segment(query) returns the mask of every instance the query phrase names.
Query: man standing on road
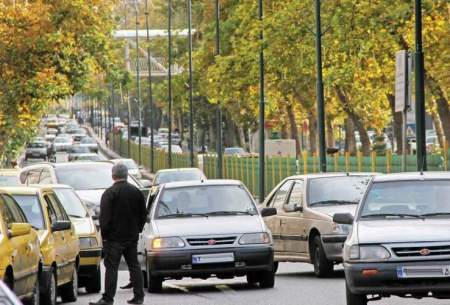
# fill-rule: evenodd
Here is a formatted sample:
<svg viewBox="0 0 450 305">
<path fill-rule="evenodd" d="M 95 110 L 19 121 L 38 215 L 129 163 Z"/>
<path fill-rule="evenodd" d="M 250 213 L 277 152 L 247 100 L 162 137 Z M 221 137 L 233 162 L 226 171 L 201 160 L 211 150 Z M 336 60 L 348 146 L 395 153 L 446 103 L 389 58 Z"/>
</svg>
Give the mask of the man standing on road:
<svg viewBox="0 0 450 305">
<path fill-rule="evenodd" d="M 101 233 L 103 241 L 104 263 L 106 269 L 105 276 L 105 291 L 101 299 L 95 303 L 91 302 L 90 305 L 112 305 L 117 288 L 118 270 L 122 255 L 124 256 L 130 272 L 131 282 L 133 287 L 134 297 L 127 302 L 130 304 L 143 304 L 144 296 L 143 278 L 140 265 L 137 256 L 137 245 L 139 234 L 143 229 L 147 217 L 145 200 L 140 190 L 127 182 L 128 170 L 126 166 L 122 163 L 118 163 L 112 169 L 113 186 L 106 190 L 102 196 L 100 210 L 100 221 Z"/>
</svg>

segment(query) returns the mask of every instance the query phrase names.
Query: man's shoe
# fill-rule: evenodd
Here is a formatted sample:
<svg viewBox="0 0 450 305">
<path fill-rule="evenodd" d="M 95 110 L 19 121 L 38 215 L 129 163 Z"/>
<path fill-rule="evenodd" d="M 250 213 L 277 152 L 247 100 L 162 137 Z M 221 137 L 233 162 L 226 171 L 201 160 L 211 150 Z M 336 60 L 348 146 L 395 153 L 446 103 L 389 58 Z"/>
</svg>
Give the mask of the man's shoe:
<svg viewBox="0 0 450 305">
<path fill-rule="evenodd" d="M 133 286 L 131 282 L 130 281 L 127 285 L 119 287 L 122 289 L 129 289 L 133 288 Z"/>
<path fill-rule="evenodd" d="M 129 304 L 143 304 L 144 300 L 140 298 L 139 298 L 134 297 L 126 302 Z"/>
<path fill-rule="evenodd" d="M 89 302 L 89 305 L 113 305 L 113 302 L 111 302 L 107 301 L 102 298 L 99 301 L 95 302 Z"/>
</svg>

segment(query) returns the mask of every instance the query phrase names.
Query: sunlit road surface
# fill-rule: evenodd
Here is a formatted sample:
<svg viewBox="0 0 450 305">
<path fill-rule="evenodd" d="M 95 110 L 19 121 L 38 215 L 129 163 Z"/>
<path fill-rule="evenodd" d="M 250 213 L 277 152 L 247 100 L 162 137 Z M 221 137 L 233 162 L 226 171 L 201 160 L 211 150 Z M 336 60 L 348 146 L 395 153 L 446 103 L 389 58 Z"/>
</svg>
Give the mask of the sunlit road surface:
<svg viewBox="0 0 450 305">
<path fill-rule="evenodd" d="M 327 279 L 319 279 L 314 276 L 311 265 L 305 264 L 282 263 L 277 272 L 275 289 L 262 289 L 248 286 L 245 278 L 238 278 L 230 280 L 220 280 L 216 279 L 202 280 L 185 279 L 178 281 L 165 281 L 162 294 L 150 294 L 146 291 L 146 298 L 144 304 L 155 305 L 241 305 L 318 305 L 345 305 L 345 288 L 343 269 L 338 267 L 334 277 Z M 368 303 L 375 305 L 450 305 L 450 300 L 437 300 L 428 298 L 420 300 L 395 298 L 382 299 L 384 300 Z M 102 295 L 85 294 L 84 289 L 80 289 L 80 295 L 78 301 L 72 304 L 87 305 L 89 301 L 97 301 Z M 114 304 L 125 305 L 127 300 L 132 297 L 132 291 L 119 289 Z M 119 286 L 128 283 L 128 273 L 125 266 L 119 274 Z"/>
</svg>

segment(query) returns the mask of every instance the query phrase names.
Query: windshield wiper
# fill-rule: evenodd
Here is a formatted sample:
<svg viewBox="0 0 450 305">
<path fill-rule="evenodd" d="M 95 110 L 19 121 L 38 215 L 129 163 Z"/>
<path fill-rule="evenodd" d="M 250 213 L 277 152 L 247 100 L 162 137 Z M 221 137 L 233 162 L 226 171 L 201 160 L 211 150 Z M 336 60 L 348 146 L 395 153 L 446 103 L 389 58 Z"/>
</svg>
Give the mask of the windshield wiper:
<svg viewBox="0 0 450 305">
<path fill-rule="evenodd" d="M 209 215 L 248 215 L 252 216 L 256 215 L 256 213 L 249 211 L 216 211 L 207 213 L 205 214 Z"/>
<path fill-rule="evenodd" d="M 412 214 L 394 213 L 382 213 L 380 214 L 372 214 L 362 215 L 361 218 L 367 218 L 386 217 L 397 217 L 404 218 L 408 217 L 413 218 L 418 218 L 423 219 L 423 215 Z"/>
<path fill-rule="evenodd" d="M 328 205 L 326 204 L 342 205 L 356 204 L 360 203 L 358 201 L 344 200 L 325 200 L 323 201 L 319 201 L 312 203 L 309 204 L 310 207 L 317 205 Z"/>
<path fill-rule="evenodd" d="M 450 216 L 450 212 L 436 212 L 434 213 L 430 213 L 422 214 L 419 216 L 426 217 L 441 216 Z"/>
<path fill-rule="evenodd" d="M 208 215 L 207 214 L 199 213 L 172 213 L 174 214 L 170 214 L 158 216 L 158 218 L 175 218 L 192 217 L 208 217 Z"/>
</svg>

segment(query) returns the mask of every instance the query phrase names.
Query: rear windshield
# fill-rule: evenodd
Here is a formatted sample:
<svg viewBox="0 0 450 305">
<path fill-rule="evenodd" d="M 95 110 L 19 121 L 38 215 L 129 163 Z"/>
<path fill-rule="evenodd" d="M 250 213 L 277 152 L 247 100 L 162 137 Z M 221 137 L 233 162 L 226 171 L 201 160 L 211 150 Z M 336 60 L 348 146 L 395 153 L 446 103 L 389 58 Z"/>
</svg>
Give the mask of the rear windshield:
<svg viewBox="0 0 450 305">
<path fill-rule="evenodd" d="M 450 180 L 437 180 L 429 181 L 406 181 L 384 182 L 374 183 L 368 193 L 363 205 L 361 213 L 361 218 L 375 218 L 379 217 L 388 218 L 429 217 L 450 217 Z"/>
<path fill-rule="evenodd" d="M 33 142 L 35 143 L 30 143 L 28 146 L 28 147 L 33 148 L 43 148 L 45 147 L 45 143 L 41 142 Z"/>
<path fill-rule="evenodd" d="M 174 171 L 162 172 L 158 174 L 155 178 L 154 185 L 158 185 L 171 182 L 190 181 L 200 181 L 202 178 L 202 173 L 196 170 L 189 171 L 185 170 L 187 171 Z"/>
</svg>

